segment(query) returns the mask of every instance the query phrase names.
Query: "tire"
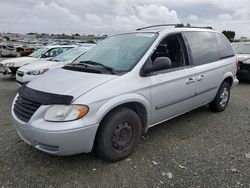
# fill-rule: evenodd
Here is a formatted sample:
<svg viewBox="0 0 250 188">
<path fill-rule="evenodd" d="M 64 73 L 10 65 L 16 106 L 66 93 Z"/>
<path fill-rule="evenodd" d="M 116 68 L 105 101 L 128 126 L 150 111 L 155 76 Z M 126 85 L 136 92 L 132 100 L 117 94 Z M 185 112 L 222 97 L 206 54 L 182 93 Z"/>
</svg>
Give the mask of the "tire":
<svg viewBox="0 0 250 188">
<path fill-rule="evenodd" d="M 106 116 L 100 126 L 98 130 L 95 145 L 95 150 L 98 155 L 102 158 L 106 160 L 114 162 L 124 159 L 131 154 L 137 145 L 140 139 L 141 135 L 141 130 L 142 128 L 141 121 L 137 114 L 133 111 L 127 108 L 118 108 L 113 111 Z"/>
<path fill-rule="evenodd" d="M 228 104 L 230 97 L 230 86 L 228 82 L 223 82 L 220 87 L 217 93 L 215 98 L 209 105 L 210 110 L 214 112 L 221 112 L 225 110 Z"/>
</svg>

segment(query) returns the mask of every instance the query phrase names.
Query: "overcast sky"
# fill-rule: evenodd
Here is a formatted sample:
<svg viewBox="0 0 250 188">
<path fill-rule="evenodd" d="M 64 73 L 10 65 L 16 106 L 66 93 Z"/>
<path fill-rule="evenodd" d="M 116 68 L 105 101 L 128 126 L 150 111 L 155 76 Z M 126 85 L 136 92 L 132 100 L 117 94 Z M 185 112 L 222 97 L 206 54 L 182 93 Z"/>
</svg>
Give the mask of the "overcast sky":
<svg viewBox="0 0 250 188">
<path fill-rule="evenodd" d="M 0 32 L 17 32 L 21 33 L 34 32 L 56 33 L 105 34 L 112 34 L 134 30 L 135 28 L 154 24 L 171 23 L 189 23 L 192 25 L 205 26 L 209 25 L 220 31 L 225 30 L 235 30 L 238 37 L 242 36 L 246 36 L 250 38 L 250 5 L 249 0 L 42 0 L 0 0 Z"/>
</svg>

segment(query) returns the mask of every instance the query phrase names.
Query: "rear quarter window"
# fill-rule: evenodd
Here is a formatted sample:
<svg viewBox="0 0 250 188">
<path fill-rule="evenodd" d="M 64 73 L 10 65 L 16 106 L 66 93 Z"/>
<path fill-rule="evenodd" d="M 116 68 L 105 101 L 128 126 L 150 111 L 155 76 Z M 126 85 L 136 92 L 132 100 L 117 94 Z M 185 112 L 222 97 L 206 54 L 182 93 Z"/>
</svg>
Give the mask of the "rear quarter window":
<svg viewBox="0 0 250 188">
<path fill-rule="evenodd" d="M 221 34 L 217 33 L 216 34 L 216 40 L 218 44 L 220 55 L 220 59 L 222 59 L 235 56 L 235 53 L 232 46 L 231 45 L 228 39 Z"/>
<path fill-rule="evenodd" d="M 219 60 L 220 59 L 220 55 L 218 51 L 218 45 L 214 36 L 214 34 L 213 32 L 209 32 L 196 31 L 192 32 L 185 32 L 183 33 L 189 48 L 189 50 L 191 53 L 191 58 L 194 65 L 197 66 L 205 64 L 214 62 Z"/>
</svg>

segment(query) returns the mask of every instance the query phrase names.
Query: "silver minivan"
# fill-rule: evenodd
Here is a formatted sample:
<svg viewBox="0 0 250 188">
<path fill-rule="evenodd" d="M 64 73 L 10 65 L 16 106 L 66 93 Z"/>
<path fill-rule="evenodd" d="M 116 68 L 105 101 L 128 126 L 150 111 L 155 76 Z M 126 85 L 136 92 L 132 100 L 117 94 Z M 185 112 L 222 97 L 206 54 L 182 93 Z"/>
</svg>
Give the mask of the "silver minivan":
<svg viewBox="0 0 250 188">
<path fill-rule="evenodd" d="M 19 89 L 12 106 L 12 115 L 19 135 L 24 141 L 38 149 L 53 155 L 70 155 L 91 152 L 94 147 L 98 155 L 107 160 L 112 161 L 122 160 L 132 153 L 139 141 L 141 135 L 146 133 L 149 128 L 208 103 L 212 111 L 221 112 L 227 107 L 230 95 L 230 89 L 239 83 L 236 78 L 237 64 L 235 54 L 228 40 L 221 34 L 209 28 L 194 28 L 181 25 L 159 25 L 139 29 L 134 32 L 121 34 L 109 37 L 94 47 L 72 63 L 51 72 L 23 86 Z"/>
</svg>

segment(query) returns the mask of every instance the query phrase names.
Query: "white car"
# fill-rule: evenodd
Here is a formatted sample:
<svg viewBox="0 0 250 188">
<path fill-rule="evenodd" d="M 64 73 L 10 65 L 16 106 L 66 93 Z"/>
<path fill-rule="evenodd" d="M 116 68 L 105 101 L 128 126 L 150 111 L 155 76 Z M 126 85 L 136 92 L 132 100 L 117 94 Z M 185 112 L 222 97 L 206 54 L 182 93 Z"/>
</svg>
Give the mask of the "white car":
<svg viewBox="0 0 250 188">
<path fill-rule="evenodd" d="M 234 43 L 232 46 L 234 47 L 238 61 L 239 70 L 238 70 L 237 74 L 237 78 L 240 80 L 250 81 L 250 42 L 243 42 L 239 43 Z"/>
<path fill-rule="evenodd" d="M 47 60 L 41 60 L 33 64 L 26 65 L 18 69 L 16 76 L 17 84 L 21 85 L 25 84 L 41 75 L 50 70 L 53 70 L 62 67 L 67 64 L 71 63 L 78 58 L 88 50 L 94 46 L 95 45 L 90 45 L 92 46 L 86 46 L 78 47 L 70 49 L 59 55 L 54 58 Z"/>
<path fill-rule="evenodd" d="M 0 55 L 3 57 L 16 57 L 18 56 L 18 52 L 16 50 L 15 46 L 12 44 L 5 44 L 1 47 L 3 48 L 0 50 Z"/>
<path fill-rule="evenodd" d="M 0 62 L 0 73 L 3 73 L 4 75 L 9 74 L 15 75 L 17 71 L 17 69 L 25 65 L 39 61 L 41 57 L 42 58 L 49 59 L 58 55 L 67 50 L 77 46 L 68 45 L 62 46 L 56 45 L 58 46 L 47 46 L 43 48 L 41 48 L 37 50 L 28 56 L 26 57 L 11 58 Z"/>
</svg>

